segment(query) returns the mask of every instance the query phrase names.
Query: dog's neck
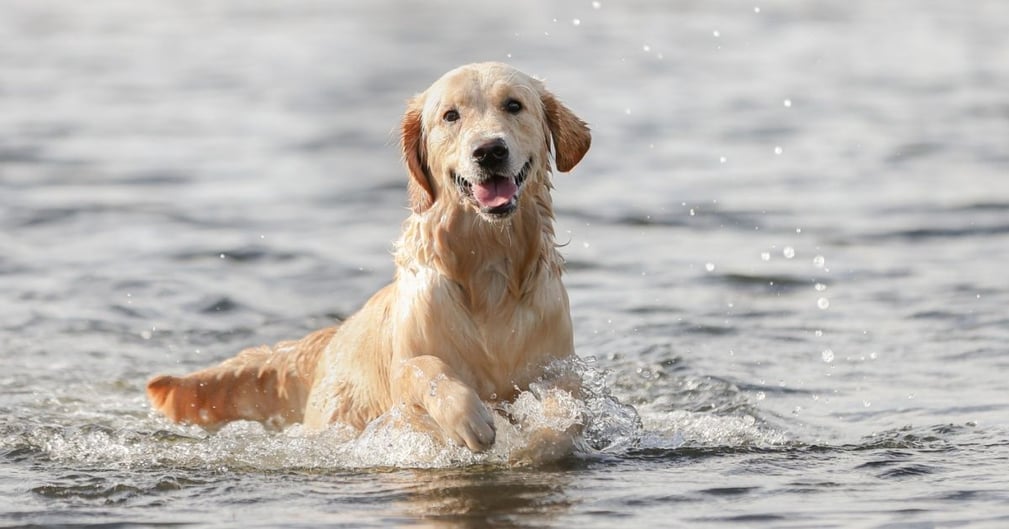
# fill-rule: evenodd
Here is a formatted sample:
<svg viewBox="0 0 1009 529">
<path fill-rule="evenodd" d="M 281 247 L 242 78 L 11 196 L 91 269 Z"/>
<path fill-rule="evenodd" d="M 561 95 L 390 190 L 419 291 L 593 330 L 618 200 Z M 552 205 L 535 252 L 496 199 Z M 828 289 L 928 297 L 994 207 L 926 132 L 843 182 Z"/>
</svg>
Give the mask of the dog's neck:
<svg viewBox="0 0 1009 529">
<path fill-rule="evenodd" d="M 489 309 L 509 300 L 517 302 L 522 299 L 541 274 L 562 275 L 563 260 L 555 247 L 552 204 L 548 174 L 527 183 L 520 197 L 517 211 L 508 219 L 495 222 L 483 218 L 469 205 L 457 199 L 439 200 L 427 211 L 411 215 L 405 223 L 403 234 L 397 246 L 396 261 L 399 274 L 424 268 L 432 270 L 462 288 L 473 310 Z"/>
</svg>

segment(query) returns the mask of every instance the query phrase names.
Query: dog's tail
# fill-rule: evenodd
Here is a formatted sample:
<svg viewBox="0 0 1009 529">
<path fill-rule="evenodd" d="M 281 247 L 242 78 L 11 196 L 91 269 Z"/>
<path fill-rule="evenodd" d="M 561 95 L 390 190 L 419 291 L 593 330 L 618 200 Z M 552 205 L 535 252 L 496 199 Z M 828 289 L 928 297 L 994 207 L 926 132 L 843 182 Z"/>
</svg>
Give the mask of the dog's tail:
<svg viewBox="0 0 1009 529">
<path fill-rule="evenodd" d="M 218 365 L 180 377 L 160 375 L 153 378 L 147 383 L 147 394 L 154 407 L 173 421 L 194 424 L 213 430 L 234 419 L 259 421 L 272 428 L 279 428 L 302 421 L 307 398 L 313 383 L 317 361 L 335 332 L 337 327 L 329 327 L 310 334 L 300 340 L 281 342 L 272 347 L 262 346 L 245 350 Z"/>
</svg>

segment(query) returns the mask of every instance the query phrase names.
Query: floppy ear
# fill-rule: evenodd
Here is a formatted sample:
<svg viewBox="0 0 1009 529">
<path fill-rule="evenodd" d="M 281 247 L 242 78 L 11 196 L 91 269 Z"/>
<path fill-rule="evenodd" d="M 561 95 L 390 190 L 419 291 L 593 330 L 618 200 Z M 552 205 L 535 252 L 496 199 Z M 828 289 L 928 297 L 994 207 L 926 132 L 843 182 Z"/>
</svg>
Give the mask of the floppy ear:
<svg viewBox="0 0 1009 529">
<path fill-rule="evenodd" d="M 545 89 L 541 89 L 541 98 L 545 111 L 548 127 L 552 136 L 555 153 L 555 160 L 558 171 L 568 172 L 580 161 L 589 149 L 591 142 L 591 135 L 588 125 L 565 106 L 551 93 Z"/>
<path fill-rule="evenodd" d="M 410 179 L 408 183 L 408 194 L 411 209 L 416 213 L 422 213 L 432 206 L 435 198 L 429 172 L 426 166 L 421 117 L 423 105 L 420 97 L 416 97 L 409 102 L 401 126 L 401 137 L 403 157 L 407 167 Z"/>
</svg>

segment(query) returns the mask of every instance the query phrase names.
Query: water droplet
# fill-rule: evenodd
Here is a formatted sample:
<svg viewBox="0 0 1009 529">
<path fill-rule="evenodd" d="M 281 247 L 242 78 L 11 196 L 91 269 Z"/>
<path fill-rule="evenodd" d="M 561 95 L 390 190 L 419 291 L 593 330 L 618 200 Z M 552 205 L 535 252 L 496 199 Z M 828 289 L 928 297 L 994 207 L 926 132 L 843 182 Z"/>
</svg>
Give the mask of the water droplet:
<svg viewBox="0 0 1009 529">
<path fill-rule="evenodd" d="M 783 256 L 787 259 L 791 259 L 795 257 L 796 253 L 794 248 L 790 246 L 786 246 L 782 251 Z"/>
<path fill-rule="evenodd" d="M 754 9 L 754 13 L 760 13 L 761 10 L 760 7 L 756 7 L 756 6 L 752 9 Z"/>
<path fill-rule="evenodd" d="M 720 37 L 720 32 L 718 30 L 714 30 L 712 33 L 715 38 Z"/>
<path fill-rule="evenodd" d="M 141 338 L 145 340 L 147 340 L 151 339 L 152 335 L 151 331 L 147 330 L 145 330 L 140 333 Z"/>
<path fill-rule="evenodd" d="M 712 272 L 715 270 L 715 266 L 713 263 L 709 262 L 705 264 L 705 268 L 708 272 Z"/>
<path fill-rule="evenodd" d="M 792 102 L 790 99 L 786 99 L 783 101 L 783 105 L 787 108 L 792 106 Z"/>
<path fill-rule="evenodd" d="M 642 48 L 644 52 L 648 52 L 652 50 L 651 49 L 650 45 L 646 44 L 644 44 Z"/>
<path fill-rule="evenodd" d="M 822 351 L 821 355 L 822 359 L 825 363 L 832 363 L 835 357 L 834 352 L 829 348 Z"/>
<path fill-rule="evenodd" d="M 593 9 L 597 9 L 597 10 L 601 8 L 601 2 L 597 1 L 593 1 L 592 4 Z"/>
<path fill-rule="evenodd" d="M 625 113 L 626 115 L 630 115 L 632 112 L 630 108 L 625 108 Z"/>
<path fill-rule="evenodd" d="M 828 299 L 824 297 L 822 297 L 817 300 L 817 307 L 822 310 L 826 310 L 830 305 L 830 303 Z"/>
<path fill-rule="evenodd" d="M 583 246 L 584 248 L 588 248 L 590 247 L 590 243 L 588 242 L 583 242 Z"/>
<path fill-rule="evenodd" d="M 719 162 L 723 164 L 727 162 L 727 157 L 723 156 L 722 155 L 719 159 Z"/>
<path fill-rule="evenodd" d="M 815 290 L 821 292 L 826 290 L 827 288 L 826 284 L 820 283 L 816 283 L 814 287 Z"/>
<path fill-rule="evenodd" d="M 871 407 L 871 402 L 867 400 L 863 400 L 863 406 L 867 408 L 870 407 Z"/>
<path fill-rule="evenodd" d="M 822 337 L 823 335 L 823 331 L 819 329 L 818 329 L 813 333 L 818 337 Z"/>
<path fill-rule="evenodd" d="M 771 256 L 770 252 L 764 251 L 765 252 L 761 252 L 760 257 L 762 261 L 769 261 L 771 257 Z"/>
<path fill-rule="evenodd" d="M 580 26 L 581 22 L 581 20 L 577 18 L 576 18 L 572 20 L 572 25 L 575 26 Z"/>
<path fill-rule="evenodd" d="M 818 268 L 823 268 L 825 265 L 825 260 L 824 256 L 820 255 L 818 255 L 813 258 L 813 265 Z"/>
<path fill-rule="evenodd" d="M 692 207 L 689 211 L 689 215 L 691 216 L 695 216 L 695 211 Z"/>
<path fill-rule="evenodd" d="M 783 148 L 780 146 L 775 146 L 774 150 L 774 154 L 777 155 L 781 155 L 783 152 Z"/>
<path fill-rule="evenodd" d="M 756 393 L 756 397 L 755 395 L 757 401 L 762 401 L 766 399 L 766 393 L 761 391 Z"/>
<path fill-rule="evenodd" d="M 227 256 L 223 253 L 221 253 L 219 257 L 222 259 L 225 259 L 226 257 Z"/>
<path fill-rule="evenodd" d="M 512 54 L 507 52 L 506 57 L 510 59 L 511 57 L 512 59 Z"/>
</svg>

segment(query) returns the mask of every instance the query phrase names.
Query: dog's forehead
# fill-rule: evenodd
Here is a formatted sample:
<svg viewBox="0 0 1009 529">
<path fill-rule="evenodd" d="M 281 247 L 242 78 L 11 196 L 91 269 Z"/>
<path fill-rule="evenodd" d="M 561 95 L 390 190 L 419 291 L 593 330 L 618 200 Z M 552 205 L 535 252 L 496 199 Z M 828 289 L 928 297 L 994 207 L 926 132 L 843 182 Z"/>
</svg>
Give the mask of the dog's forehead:
<svg viewBox="0 0 1009 529">
<path fill-rule="evenodd" d="M 434 112 L 446 105 L 467 107 L 480 106 L 490 100 L 495 100 L 508 96 L 517 97 L 524 93 L 536 93 L 535 79 L 512 67 L 502 63 L 479 63 L 460 67 L 445 74 L 428 88 L 425 93 L 425 113 Z"/>
</svg>

